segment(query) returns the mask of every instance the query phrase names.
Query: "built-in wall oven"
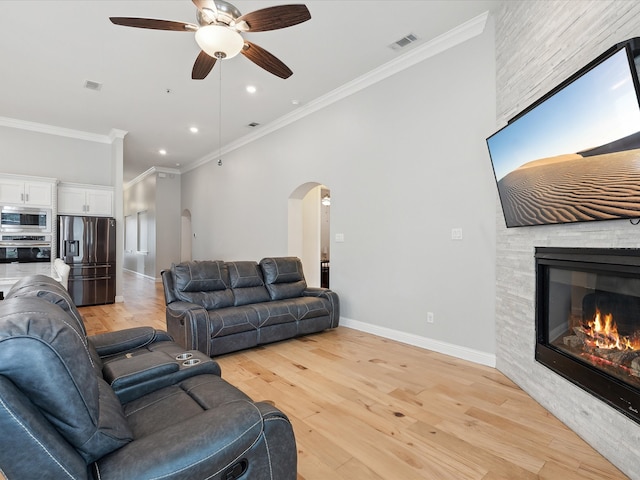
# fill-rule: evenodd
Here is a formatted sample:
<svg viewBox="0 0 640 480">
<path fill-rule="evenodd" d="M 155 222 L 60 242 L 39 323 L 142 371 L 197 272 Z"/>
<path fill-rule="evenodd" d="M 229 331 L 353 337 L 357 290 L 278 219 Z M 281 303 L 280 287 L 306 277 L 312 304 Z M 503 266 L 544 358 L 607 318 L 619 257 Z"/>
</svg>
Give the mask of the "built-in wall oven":
<svg viewBox="0 0 640 480">
<path fill-rule="evenodd" d="M 41 235 L 24 233 L 8 234 L 4 233 L 0 235 L 0 264 L 23 263 L 40 263 L 51 262 L 51 255 L 52 241 L 50 233 Z"/>
<path fill-rule="evenodd" d="M 19 206 L 0 206 L 0 232 L 3 233 L 51 233 L 51 221 L 52 213 L 51 209 L 43 208 L 35 208 Z"/>
</svg>

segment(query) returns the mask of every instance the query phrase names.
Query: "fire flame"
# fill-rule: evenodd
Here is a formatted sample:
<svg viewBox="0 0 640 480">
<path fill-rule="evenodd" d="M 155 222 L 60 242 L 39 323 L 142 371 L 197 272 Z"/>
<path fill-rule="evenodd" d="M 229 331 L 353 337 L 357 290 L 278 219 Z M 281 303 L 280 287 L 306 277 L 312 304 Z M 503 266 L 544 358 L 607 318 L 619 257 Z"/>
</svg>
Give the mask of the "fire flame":
<svg viewBox="0 0 640 480">
<path fill-rule="evenodd" d="M 640 350 L 640 339 L 636 338 L 632 339 L 626 336 L 622 336 L 618 332 L 617 326 L 611 313 L 603 314 L 597 308 L 593 321 L 587 322 L 587 328 L 590 330 L 594 345 L 599 348 L 623 350 Z"/>
</svg>

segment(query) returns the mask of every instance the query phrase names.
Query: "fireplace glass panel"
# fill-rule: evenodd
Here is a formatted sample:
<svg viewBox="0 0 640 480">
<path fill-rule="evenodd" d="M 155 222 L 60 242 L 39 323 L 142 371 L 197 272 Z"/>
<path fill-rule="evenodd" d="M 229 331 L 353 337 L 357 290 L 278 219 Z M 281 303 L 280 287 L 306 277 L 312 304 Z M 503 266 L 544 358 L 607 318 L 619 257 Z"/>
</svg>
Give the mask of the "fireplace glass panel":
<svg viewBox="0 0 640 480">
<path fill-rule="evenodd" d="M 547 332 L 548 344 L 581 362 L 599 370 L 615 378 L 636 389 L 640 389 L 640 279 L 616 273 L 611 274 L 607 273 L 558 268 L 550 266 L 548 270 L 547 311 Z"/>
</svg>

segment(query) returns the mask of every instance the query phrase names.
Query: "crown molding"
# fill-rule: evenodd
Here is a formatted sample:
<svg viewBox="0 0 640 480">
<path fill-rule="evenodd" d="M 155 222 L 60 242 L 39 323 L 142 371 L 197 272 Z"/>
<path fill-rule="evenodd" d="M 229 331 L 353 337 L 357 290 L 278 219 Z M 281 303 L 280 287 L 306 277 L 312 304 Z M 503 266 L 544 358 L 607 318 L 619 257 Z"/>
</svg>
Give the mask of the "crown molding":
<svg viewBox="0 0 640 480">
<path fill-rule="evenodd" d="M 130 181 L 124 184 L 123 188 L 126 189 L 140 182 L 149 176 L 161 173 L 177 175 L 181 175 L 181 171 L 177 169 L 153 166 L 142 173 Z"/>
<path fill-rule="evenodd" d="M 110 135 L 104 135 L 60 127 L 12 118 L 6 117 L 0 117 L 0 126 L 2 126 L 41 133 L 77 139 L 99 143 L 106 143 L 111 144 L 113 141 Z"/>
<path fill-rule="evenodd" d="M 111 129 L 111 130 L 108 136 L 110 140 L 110 143 L 112 143 L 117 139 L 124 139 L 124 138 L 128 133 L 128 131 L 117 129 Z"/>
<path fill-rule="evenodd" d="M 462 24 L 392 60 L 356 79 L 308 103 L 292 112 L 281 117 L 263 126 L 257 131 L 242 137 L 222 147 L 219 151 L 210 153 L 190 164 L 181 168 L 181 172 L 187 172 L 195 169 L 254 141 L 289 125 L 336 102 L 356 93 L 389 77 L 479 35 L 484 31 L 490 13 L 486 11 Z"/>
</svg>

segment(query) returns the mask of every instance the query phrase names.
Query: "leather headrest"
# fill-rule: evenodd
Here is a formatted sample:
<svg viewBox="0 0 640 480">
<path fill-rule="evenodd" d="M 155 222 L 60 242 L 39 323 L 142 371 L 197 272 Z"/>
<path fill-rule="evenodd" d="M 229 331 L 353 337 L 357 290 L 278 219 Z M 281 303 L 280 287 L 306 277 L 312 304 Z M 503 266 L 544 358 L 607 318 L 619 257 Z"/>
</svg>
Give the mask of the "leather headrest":
<svg viewBox="0 0 640 480">
<path fill-rule="evenodd" d="M 113 391 L 95 372 L 91 356 L 83 335 L 78 332 L 68 314 L 56 305 L 36 297 L 15 297 L 0 302 L 0 375 L 7 378 L 22 391 L 67 441 L 74 446 L 88 463 L 116 449 L 131 440 L 131 433 L 123 414 L 121 406 Z"/>
<path fill-rule="evenodd" d="M 304 280 L 304 276 L 301 262 L 299 258 L 295 257 L 269 257 L 261 260 L 260 265 L 263 271 L 266 284 L 289 283 L 296 282 Z"/>
<path fill-rule="evenodd" d="M 258 266 L 257 262 L 251 261 L 237 261 L 233 262 L 227 262 L 232 289 L 264 286 L 264 282 L 261 270 Z"/>
<path fill-rule="evenodd" d="M 86 336 L 87 334 L 83 319 L 68 292 L 61 284 L 52 278 L 44 275 L 31 275 L 18 280 L 12 287 L 5 298 L 26 297 L 39 297 L 62 308 L 66 312 L 68 313 L 75 322 L 74 326 L 82 335 Z"/>
<path fill-rule="evenodd" d="M 181 292 L 198 292 L 224 290 L 230 287 L 229 273 L 226 264 L 222 261 L 191 261 L 172 265 L 172 272 L 174 276 L 174 285 L 176 289 Z"/>
<path fill-rule="evenodd" d="M 260 260 L 260 266 L 262 269 L 267 289 L 272 300 L 278 300 L 303 296 L 303 292 L 306 288 L 306 284 L 300 259 L 296 257 L 271 257 Z"/>
</svg>

